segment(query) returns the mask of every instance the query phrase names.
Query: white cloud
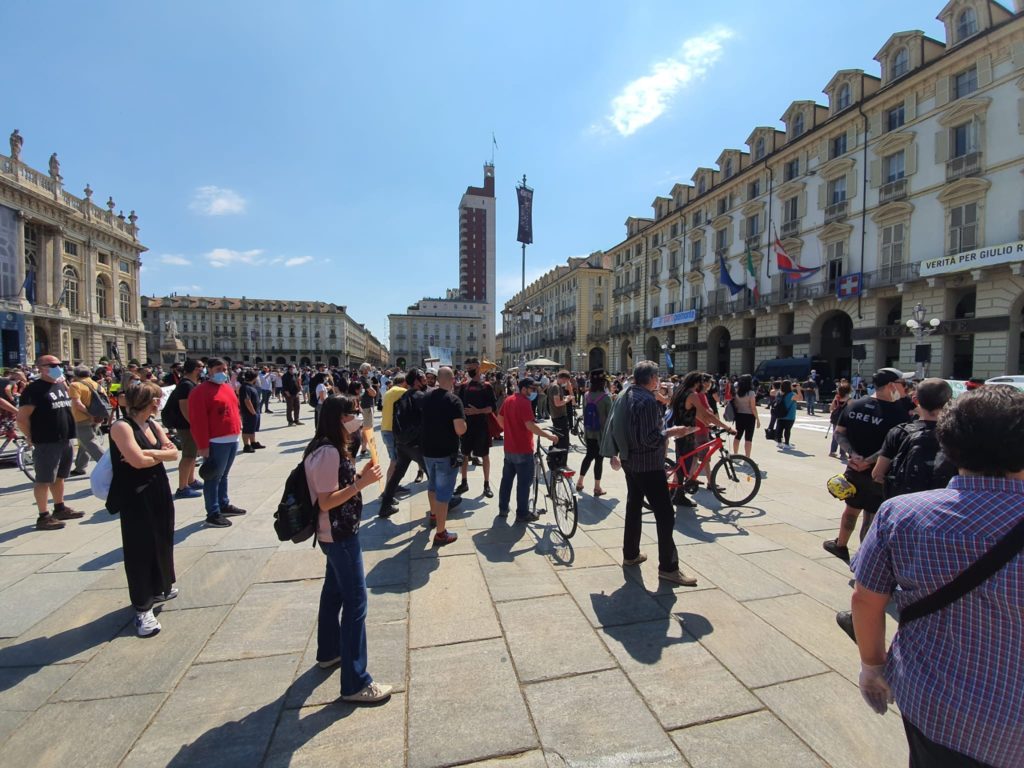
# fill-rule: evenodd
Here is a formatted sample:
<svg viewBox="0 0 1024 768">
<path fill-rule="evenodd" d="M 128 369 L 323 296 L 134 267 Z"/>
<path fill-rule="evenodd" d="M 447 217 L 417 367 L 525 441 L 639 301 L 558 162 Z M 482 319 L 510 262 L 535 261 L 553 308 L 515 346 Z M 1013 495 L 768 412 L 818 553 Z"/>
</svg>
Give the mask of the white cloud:
<svg viewBox="0 0 1024 768">
<path fill-rule="evenodd" d="M 191 265 L 191 261 L 188 259 L 182 256 L 174 254 L 165 254 L 160 257 L 161 263 L 177 266 L 187 266 Z"/>
<path fill-rule="evenodd" d="M 293 267 L 302 265 L 313 261 L 313 257 L 309 256 L 304 256 L 300 257 L 295 257 L 287 259 L 284 263 L 286 267 Z"/>
<path fill-rule="evenodd" d="M 207 259 L 212 267 L 219 268 L 225 267 L 235 264 L 258 265 L 263 264 L 265 260 L 260 258 L 263 253 L 261 249 L 256 249 L 244 251 L 235 250 L 224 248 L 216 248 L 206 254 Z"/>
<path fill-rule="evenodd" d="M 236 192 L 230 189 L 209 185 L 198 187 L 189 206 L 192 211 L 206 216 L 219 216 L 245 213 L 246 200 Z"/>
<path fill-rule="evenodd" d="M 718 27 L 708 32 L 685 40 L 678 55 L 655 63 L 648 74 L 629 82 L 611 102 L 611 113 L 607 119 L 615 130 L 622 136 L 630 136 L 662 115 L 677 92 L 691 83 L 704 77 L 711 66 L 721 57 L 723 42 L 733 36 L 733 31 L 724 27 Z"/>
<path fill-rule="evenodd" d="M 201 286 L 196 284 L 190 284 L 192 285 L 179 286 L 175 286 L 170 289 L 172 293 L 185 294 L 192 294 L 201 292 Z"/>
</svg>

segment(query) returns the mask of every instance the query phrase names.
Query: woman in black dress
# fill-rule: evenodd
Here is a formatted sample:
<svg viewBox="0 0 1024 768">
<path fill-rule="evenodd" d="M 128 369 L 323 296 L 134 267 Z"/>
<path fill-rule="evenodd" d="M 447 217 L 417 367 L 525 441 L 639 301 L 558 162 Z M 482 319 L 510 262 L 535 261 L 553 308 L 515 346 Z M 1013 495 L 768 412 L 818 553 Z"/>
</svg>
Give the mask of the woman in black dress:
<svg viewBox="0 0 1024 768">
<path fill-rule="evenodd" d="M 256 441 L 256 433 L 260 430 L 261 415 L 260 411 L 261 395 L 256 385 L 257 377 L 255 370 L 249 369 L 241 374 L 241 385 L 238 390 L 239 406 L 242 428 L 243 453 L 253 453 L 257 450 L 266 447 Z"/>
<path fill-rule="evenodd" d="M 174 511 L 172 493 L 163 462 L 177 460 L 178 451 L 154 418 L 159 412 L 162 390 L 154 381 L 147 381 L 122 392 L 127 416 L 110 427 L 112 478 L 107 500 L 107 508 L 120 516 L 124 562 L 131 602 L 136 612 L 135 626 L 138 636 L 145 637 L 156 634 L 161 628 L 153 612 L 153 605 L 176 597 L 173 551 Z"/>
</svg>

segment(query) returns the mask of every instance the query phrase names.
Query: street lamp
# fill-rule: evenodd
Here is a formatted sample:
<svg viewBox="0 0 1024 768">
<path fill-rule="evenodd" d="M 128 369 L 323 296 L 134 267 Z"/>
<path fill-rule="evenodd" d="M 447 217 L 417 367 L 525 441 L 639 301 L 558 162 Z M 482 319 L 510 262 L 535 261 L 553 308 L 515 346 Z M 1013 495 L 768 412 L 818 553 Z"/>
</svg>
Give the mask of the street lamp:
<svg viewBox="0 0 1024 768">
<path fill-rule="evenodd" d="M 532 308 L 527 304 L 520 310 L 508 310 L 503 313 L 503 321 L 510 326 L 513 332 L 513 338 L 518 337 L 521 342 L 520 374 L 525 367 L 526 357 L 526 346 L 528 334 L 532 325 L 539 325 L 544 317 L 541 308 Z"/>
<path fill-rule="evenodd" d="M 668 368 L 670 372 L 674 371 L 674 353 L 676 349 L 676 343 L 666 343 L 661 345 L 661 348 L 666 358 Z"/>
<path fill-rule="evenodd" d="M 926 363 L 930 362 L 930 345 L 922 345 L 924 338 L 937 332 L 942 322 L 937 318 L 932 318 L 926 322 L 925 318 L 927 311 L 923 303 L 917 302 L 912 311 L 912 317 L 906 321 L 906 326 L 914 333 L 917 343 L 915 349 L 915 358 L 917 366 L 916 373 L 916 378 L 920 379 L 924 377 Z"/>
</svg>

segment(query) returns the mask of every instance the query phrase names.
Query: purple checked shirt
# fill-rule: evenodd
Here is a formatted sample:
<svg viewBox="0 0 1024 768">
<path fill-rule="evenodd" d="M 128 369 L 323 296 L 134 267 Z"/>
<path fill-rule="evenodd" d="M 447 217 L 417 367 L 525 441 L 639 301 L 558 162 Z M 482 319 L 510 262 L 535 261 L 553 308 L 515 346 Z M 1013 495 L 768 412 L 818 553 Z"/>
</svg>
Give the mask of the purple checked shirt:
<svg viewBox="0 0 1024 768">
<path fill-rule="evenodd" d="M 907 624 L 897 632 L 889 652 L 885 674 L 902 714 L 931 740 L 998 768 L 1024 766 L 1024 555 L 1019 554 L 999 572 L 952 605 Z M 852 566 L 858 582 L 875 593 L 891 594 L 900 610 L 944 585 L 977 560 L 1024 517 L 1024 482 L 1005 479 L 955 476 L 945 489 L 895 497 L 882 505 Z"/>
</svg>

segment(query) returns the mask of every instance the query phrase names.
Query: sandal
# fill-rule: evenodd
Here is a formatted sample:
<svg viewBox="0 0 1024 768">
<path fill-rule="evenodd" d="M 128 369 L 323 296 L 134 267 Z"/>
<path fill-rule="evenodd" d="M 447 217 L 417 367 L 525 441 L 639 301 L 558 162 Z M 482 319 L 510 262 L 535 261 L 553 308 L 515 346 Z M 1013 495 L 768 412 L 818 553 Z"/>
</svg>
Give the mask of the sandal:
<svg viewBox="0 0 1024 768">
<path fill-rule="evenodd" d="M 602 489 L 595 489 L 592 495 L 596 498 L 607 494 L 607 492 Z"/>
<path fill-rule="evenodd" d="M 582 483 L 578 483 L 575 489 L 578 494 L 582 494 L 584 491 L 584 486 Z"/>
</svg>

